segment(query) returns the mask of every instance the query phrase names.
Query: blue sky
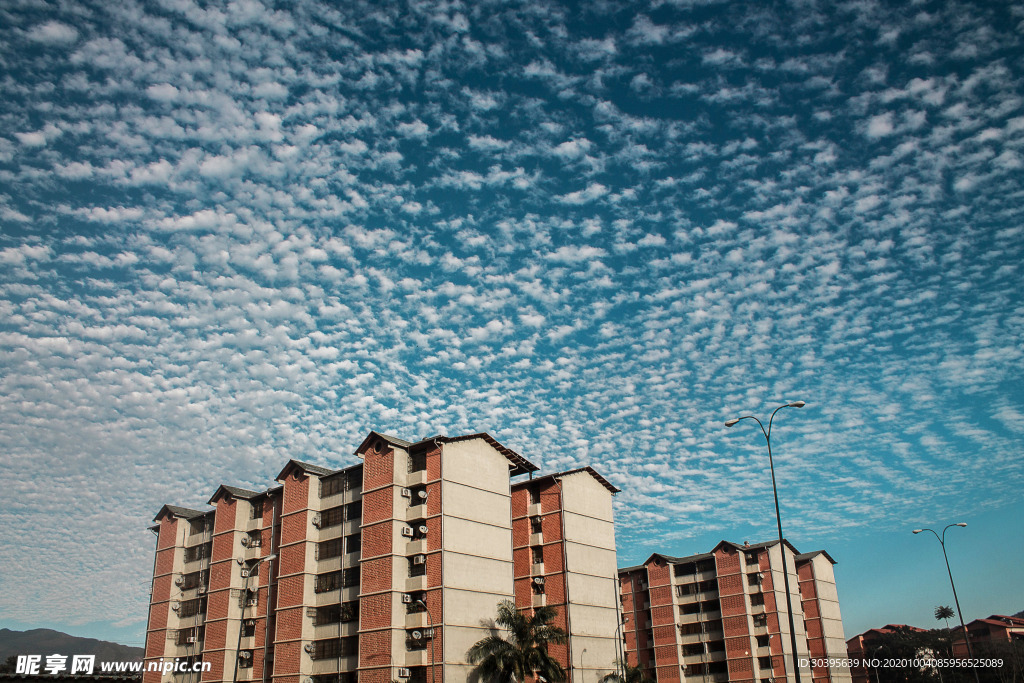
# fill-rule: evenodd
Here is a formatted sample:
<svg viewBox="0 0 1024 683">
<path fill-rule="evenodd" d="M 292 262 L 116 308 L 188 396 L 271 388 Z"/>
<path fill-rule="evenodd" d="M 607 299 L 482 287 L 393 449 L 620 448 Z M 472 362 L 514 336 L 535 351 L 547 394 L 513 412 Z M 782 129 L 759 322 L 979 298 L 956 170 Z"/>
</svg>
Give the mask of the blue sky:
<svg viewBox="0 0 1024 683">
<path fill-rule="evenodd" d="M 634 564 L 656 551 L 680 555 L 709 550 L 719 539 L 763 541 L 775 534 L 765 444 L 751 421 L 727 431 L 724 419 L 801 399 L 808 407 L 779 413 L 773 440 L 787 538 L 802 550 L 827 549 L 835 558 L 847 636 L 892 621 L 929 626 L 934 606 L 951 602 L 938 544 L 909 530 L 964 520 L 971 526 L 950 531 L 951 561 L 967 618 L 1023 610 L 1024 305 L 1020 293 L 1024 240 L 1024 7 L 1007 2 L 589 2 L 258 2 L 47 3 L 13 0 L 0 9 L 0 457 L 6 502 L 0 509 L 0 626 L 49 628 L 141 643 L 154 541 L 146 526 L 163 502 L 201 507 L 219 483 L 264 487 L 290 457 L 341 467 L 370 428 L 413 438 L 486 430 L 548 471 L 591 464 L 623 490 L 616 502 L 620 565 Z"/>
</svg>

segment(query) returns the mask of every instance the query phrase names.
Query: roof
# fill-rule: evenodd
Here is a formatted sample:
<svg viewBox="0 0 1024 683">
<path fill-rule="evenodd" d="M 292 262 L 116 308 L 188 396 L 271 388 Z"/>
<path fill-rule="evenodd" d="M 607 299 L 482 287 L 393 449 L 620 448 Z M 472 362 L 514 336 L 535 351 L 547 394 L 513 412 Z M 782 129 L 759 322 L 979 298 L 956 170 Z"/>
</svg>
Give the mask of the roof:
<svg viewBox="0 0 1024 683">
<path fill-rule="evenodd" d="M 735 549 L 744 551 L 764 549 L 778 545 L 779 541 L 775 540 L 752 544 L 743 543 L 743 545 L 724 540 L 717 544 L 712 551 L 713 552 L 724 545 L 730 546 Z M 790 550 L 795 556 L 799 556 L 799 552 L 788 540 L 784 539 L 782 541 Z"/>
<path fill-rule="evenodd" d="M 279 481 L 287 476 L 292 469 L 299 469 L 305 473 L 320 476 L 324 476 L 332 474 L 337 471 L 297 460 L 291 459 L 285 466 L 277 476 L 275 480 Z"/>
<path fill-rule="evenodd" d="M 224 494 L 228 494 L 237 498 L 248 500 L 264 495 L 267 492 L 259 492 L 221 484 L 208 501 L 211 505 Z"/>
<path fill-rule="evenodd" d="M 371 431 L 356 450 L 357 455 L 366 450 L 374 439 L 381 439 L 393 446 L 397 446 L 405 450 L 425 444 L 434 443 L 452 443 L 477 439 L 482 439 L 509 460 L 512 465 L 510 476 L 536 471 L 538 467 L 514 451 L 504 446 L 488 434 L 484 432 L 476 433 L 454 437 L 440 435 L 431 437 L 415 442 L 410 442 L 392 435 L 388 435 L 375 431 Z"/>
<path fill-rule="evenodd" d="M 613 494 L 620 492 L 620 490 L 609 482 L 590 466 L 588 466 L 545 475 L 528 480 L 517 482 L 513 486 L 523 486 L 533 482 L 541 481 L 545 479 L 554 478 L 560 478 L 579 473 L 588 473 Z"/>
<path fill-rule="evenodd" d="M 818 550 L 810 552 L 796 555 L 795 558 L 798 561 L 808 560 L 818 555 L 822 555 L 833 565 L 838 563 L 831 557 L 827 551 L 823 550 Z"/>
<path fill-rule="evenodd" d="M 164 505 L 158 512 L 153 521 L 160 519 L 166 512 L 176 517 L 188 519 L 193 519 L 208 514 L 213 511 L 202 511 L 171 505 Z"/>
<path fill-rule="evenodd" d="M 769 541 L 753 544 L 745 544 L 741 545 L 730 541 L 722 540 L 709 552 L 680 557 L 671 556 L 661 553 L 654 553 L 641 565 L 618 569 L 619 573 L 634 571 L 642 568 L 654 558 L 659 558 L 670 564 L 677 564 L 700 561 L 714 558 L 714 552 L 724 545 L 742 551 L 759 550 L 778 545 L 778 540 Z M 837 564 L 826 551 L 821 550 L 801 555 L 787 540 L 782 539 L 786 546 L 793 552 L 797 559 L 809 559 L 819 554 L 823 555 L 833 563 Z"/>
</svg>

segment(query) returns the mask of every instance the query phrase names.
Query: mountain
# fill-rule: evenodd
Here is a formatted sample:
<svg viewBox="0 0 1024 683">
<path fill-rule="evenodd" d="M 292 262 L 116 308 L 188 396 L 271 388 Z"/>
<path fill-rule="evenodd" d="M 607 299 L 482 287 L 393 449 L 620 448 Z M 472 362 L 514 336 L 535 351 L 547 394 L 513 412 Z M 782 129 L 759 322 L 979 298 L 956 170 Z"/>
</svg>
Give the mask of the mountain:
<svg viewBox="0 0 1024 683">
<path fill-rule="evenodd" d="M 96 655 L 98 661 L 122 661 L 141 660 L 143 656 L 143 648 L 126 646 L 115 643 L 89 638 L 76 637 L 58 631 L 47 629 L 36 629 L 25 631 L 15 631 L 7 629 L 0 629 L 0 662 L 4 662 L 9 656 L 33 654 L 43 655 L 56 654 L 66 655 L 85 654 Z"/>
</svg>

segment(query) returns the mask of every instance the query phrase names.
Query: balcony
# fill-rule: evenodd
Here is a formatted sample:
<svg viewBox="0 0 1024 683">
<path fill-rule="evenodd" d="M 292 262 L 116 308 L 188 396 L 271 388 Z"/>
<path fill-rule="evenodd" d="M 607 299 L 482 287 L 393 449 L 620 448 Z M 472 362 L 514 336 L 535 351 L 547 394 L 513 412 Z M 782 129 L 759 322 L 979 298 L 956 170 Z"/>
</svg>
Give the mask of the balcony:
<svg viewBox="0 0 1024 683">
<path fill-rule="evenodd" d="M 405 629 L 420 628 L 424 628 L 428 627 L 429 619 L 427 614 L 425 611 L 410 613 L 406 613 L 405 624 Z"/>
<path fill-rule="evenodd" d="M 406 480 L 406 486 L 411 487 L 427 483 L 427 472 L 425 469 L 414 472 L 408 472 Z"/>
<path fill-rule="evenodd" d="M 534 594 L 532 597 L 532 607 L 536 608 L 541 607 L 546 605 L 546 595 L 542 593 L 540 594 Z"/>
<path fill-rule="evenodd" d="M 531 517 L 543 514 L 542 513 L 542 507 L 541 503 L 533 503 L 528 505 L 527 512 L 527 516 Z"/>
<path fill-rule="evenodd" d="M 529 545 L 533 546 L 542 545 L 544 541 L 543 540 L 543 533 L 532 533 L 530 536 Z"/>
</svg>

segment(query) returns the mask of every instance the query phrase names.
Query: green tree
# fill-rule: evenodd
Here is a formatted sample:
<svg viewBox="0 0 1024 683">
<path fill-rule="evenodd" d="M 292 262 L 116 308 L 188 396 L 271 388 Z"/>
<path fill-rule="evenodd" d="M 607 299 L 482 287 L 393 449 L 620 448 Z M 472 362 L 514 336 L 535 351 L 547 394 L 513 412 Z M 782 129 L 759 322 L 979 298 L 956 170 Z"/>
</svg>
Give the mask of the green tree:
<svg viewBox="0 0 1024 683">
<path fill-rule="evenodd" d="M 601 679 L 602 683 L 654 683 L 654 679 L 650 678 L 639 666 L 632 666 L 617 660 L 616 663 L 617 671 L 607 675 Z M 623 668 L 626 673 L 624 678 L 622 672 Z"/>
<path fill-rule="evenodd" d="M 467 653 L 467 660 L 476 666 L 476 672 L 484 683 L 525 683 L 530 676 L 538 675 L 552 683 L 566 681 L 566 672 L 558 662 L 548 654 L 549 644 L 566 643 L 568 635 L 564 630 L 550 624 L 558 614 L 554 608 L 545 606 L 536 609 L 531 616 L 527 616 L 518 610 L 512 601 L 505 600 L 498 604 L 497 618 L 494 623 L 505 631 L 504 637 L 496 632 L 473 645 Z"/>
</svg>

